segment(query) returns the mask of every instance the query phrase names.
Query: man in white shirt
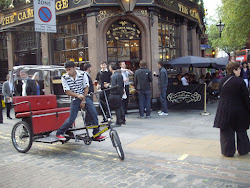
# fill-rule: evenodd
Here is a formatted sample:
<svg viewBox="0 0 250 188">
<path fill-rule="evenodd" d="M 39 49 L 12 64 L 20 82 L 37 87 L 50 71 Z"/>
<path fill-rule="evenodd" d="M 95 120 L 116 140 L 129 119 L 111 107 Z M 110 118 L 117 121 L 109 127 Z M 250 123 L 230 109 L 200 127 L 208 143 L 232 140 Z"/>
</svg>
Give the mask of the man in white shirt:
<svg viewBox="0 0 250 188">
<path fill-rule="evenodd" d="M 35 95 L 37 95 L 37 86 L 34 80 L 32 80 L 28 78 L 28 74 L 27 71 L 23 70 L 20 71 L 20 76 L 22 80 L 22 96 Z"/>
<path fill-rule="evenodd" d="M 86 97 L 88 93 L 89 89 L 89 81 L 86 73 L 84 72 L 77 71 L 74 62 L 70 61 L 66 61 L 65 66 L 66 74 L 63 75 L 61 79 L 62 79 L 62 85 L 65 92 L 72 99 L 70 107 L 70 115 L 69 117 L 64 123 L 57 131 L 56 136 L 59 140 L 66 140 L 66 139 L 63 134 L 71 127 L 75 120 L 77 116 L 78 112 L 81 108 L 85 108 L 91 116 L 93 125 L 98 125 L 98 120 L 96 108 L 90 98 Z M 93 128 L 93 135 L 94 140 L 99 140 L 104 138 L 104 136 L 94 136 L 99 132 L 99 128 L 95 128 L 94 130 Z"/>
<path fill-rule="evenodd" d="M 125 114 L 127 114 L 127 111 L 129 99 L 129 76 L 135 74 L 132 71 L 126 68 L 126 63 L 124 62 L 120 62 L 121 72 L 122 77 L 123 75 L 123 79 L 125 86 L 125 90 L 126 96 L 127 98 L 122 100 L 123 105 Z"/>
<path fill-rule="evenodd" d="M 187 74 L 186 72 L 182 78 L 181 77 L 182 85 L 186 86 L 190 84 L 188 82 L 189 76 L 188 72 Z"/>
</svg>

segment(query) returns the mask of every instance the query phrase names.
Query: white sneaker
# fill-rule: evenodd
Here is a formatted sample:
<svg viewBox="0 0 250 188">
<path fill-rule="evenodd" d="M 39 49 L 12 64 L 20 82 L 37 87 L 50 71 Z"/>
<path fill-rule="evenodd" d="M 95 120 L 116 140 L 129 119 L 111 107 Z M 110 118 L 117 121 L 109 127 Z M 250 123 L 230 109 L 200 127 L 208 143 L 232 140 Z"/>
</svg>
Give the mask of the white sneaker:
<svg viewBox="0 0 250 188">
<path fill-rule="evenodd" d="M 167 113 L 162 112 L 158 114 L 161 116 L 165 116 L 163 115 L 167 116 L 169 114 Z"/>
<path fill-rule="evenodd" d="M 162 113 L 162 111 L 158 111 L 158 114 Z"/>
</svg>

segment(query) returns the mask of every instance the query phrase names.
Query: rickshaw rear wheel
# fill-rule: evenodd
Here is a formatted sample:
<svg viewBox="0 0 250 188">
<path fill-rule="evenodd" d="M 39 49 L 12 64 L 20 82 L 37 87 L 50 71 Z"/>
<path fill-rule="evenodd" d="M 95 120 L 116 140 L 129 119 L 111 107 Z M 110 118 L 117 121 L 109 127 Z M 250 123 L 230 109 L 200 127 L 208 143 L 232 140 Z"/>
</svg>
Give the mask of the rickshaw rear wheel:
<svg viewBox="0 0 250 188">
<path fill-rule="evenodd" d="M 117 131 L 113 130 L 111 131 L 110 132 L 110 136 L 113 146 L 113 148 L 114 146 L 116 150 L 118 155 L 121 160 L 124 160 L 125 158 L 123 150 L 120 139 L 119 138 Z"/>
<path fill-rule="evenodd" d="M 11 137 L 13 145 L 18 152 L 25 153 L 31 148 L 33 142 L 32 133 L 30 127 L 27 122 L 23 121 L 19 121 L 21 122 L 16 123 L 13 128 L 12 131 Z"/>
</svg>

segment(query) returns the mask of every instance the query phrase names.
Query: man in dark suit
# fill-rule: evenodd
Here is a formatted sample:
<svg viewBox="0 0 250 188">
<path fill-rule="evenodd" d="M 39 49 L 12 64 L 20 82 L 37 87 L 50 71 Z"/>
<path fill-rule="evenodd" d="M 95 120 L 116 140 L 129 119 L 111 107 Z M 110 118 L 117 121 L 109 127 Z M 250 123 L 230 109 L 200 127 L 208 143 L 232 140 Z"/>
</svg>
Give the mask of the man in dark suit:
<svg viewBox="0 0 250 188">
<path fill-rule="evenodd" d="M 13 89 L 13 83 L 10 82 L 10 77 L 8 73 L 6 77 L 7 81 L 3 83 L 2 94 L 3 92 L 4 97 L 4 101 L 6 105 L 6 111 L 7 119 L 13 119 L 10 117 L 11 103 L 12 103 L 13 91 L 14 87 Z"/>
<path fill-rule="evenodd" d="M 121 74 L 118 70 L 118 65 L 114 62 L 112 62 L 109 67 L 109 69 L 112 73 L 111 80 L 111 87 L 118 86 L 117 88 L 111 89 L 109 98 L 113 96 L 113 98 L 112 102 L 116 104 L 117 106 L 113 107 L 115 108 L 116 118 L 116 125 L 114 126 L 118 127 L 122 125 L 120 124 L 125 124 L 125 114 L 124 109 L 122 106 L 122 97 L 124 90 L 124 83 L 123 78 Z M 117 105 L 118 104 L 120 105 Z M 111 106 L 112 108 L 112 105 Z"/>
<path fill-rule="evenodd" d="M 37 87 L 35 81 L 28 78 L 28 74 L 27 71 L 23 70 L 20 71 L 20 76 L 22 80 L 22 96 L 35 95 L 37 95 Z"/>
</svg>

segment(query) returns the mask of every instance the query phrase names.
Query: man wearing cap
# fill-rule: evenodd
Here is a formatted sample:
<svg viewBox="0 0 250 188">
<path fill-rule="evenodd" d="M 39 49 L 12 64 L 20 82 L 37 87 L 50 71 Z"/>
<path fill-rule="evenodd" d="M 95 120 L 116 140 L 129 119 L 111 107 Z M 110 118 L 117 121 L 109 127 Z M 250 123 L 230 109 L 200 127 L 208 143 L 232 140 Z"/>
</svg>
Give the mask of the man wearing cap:
<svg viewBox="0 0 250 188">
<path fill-rule="evenodd" d="M 73 61 L 66 61 L 65 66 L 66 74 L 63 75 L 61 79 L 62 79 L 62 85 L 65 92 L 72 99 L 70 107 L 70 115 L 69 117 L 64 123 L 57 131 L 56 136 L 59 140 L 66 140 L 66 139 L 63 135 L 71 126 L 74 122 L 77 116 L 78 112 L 81 108 L 85 108 L 91 116 L 93 124 L 94 125 L 98 125 L 97 111 L 96 110 L 93 103 L 87 96 L 89 88 L 89 81 L 86 73 L 85 72 L 81 72 L 77 70 Z M 93 135 L 94 135 L 99 132 L 99 128 L 95 128 L 94 130 L 93 128 Z M 99 136 L 94 138 L 95 140 L 99 140 L 104 138 L 104 136 Z"/>
</svg>

